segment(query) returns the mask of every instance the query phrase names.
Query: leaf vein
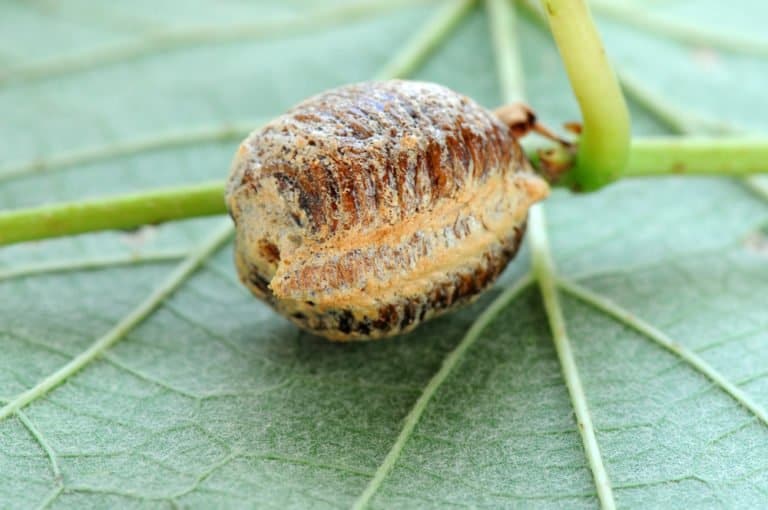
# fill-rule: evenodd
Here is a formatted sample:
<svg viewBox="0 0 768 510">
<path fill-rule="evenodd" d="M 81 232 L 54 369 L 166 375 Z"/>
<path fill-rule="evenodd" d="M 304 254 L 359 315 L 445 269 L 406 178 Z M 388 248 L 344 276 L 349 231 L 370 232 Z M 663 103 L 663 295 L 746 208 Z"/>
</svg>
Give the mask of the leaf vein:
<svg viewBox="0 0 768 510">
<path fill-rule="evenodd" d="M 447 355 L 440 368 L 428 383 L 403 422 L 403 426 L 395 442 L 378 468 L 375 474 L 363 492 L 353 505 L 355 509 L 365 508 L 394 466 L 412 434 L 426 407 L 434 395 L 455 368 L 459 365 L 465 354 L 480 336 L 483 331 L 508 304 L 532 283 L 531 275 L 526 275 L 499 295 L 475 320 L 456 348 Z"/>
<path fill-rule="evenodd" d="M 185 250 L 167 251 L 149 252 L 142 254 L 138 253 L 134 254 L 65 261 L 47 262 L 22 266 L 0 271 L 0 281 L 30 276 L 55 273 L 60 273 L 108 268 L 120 266 L 126 266 L 179 260 L 189 253 Z"/>
<path fill-rule="evenodd" d="M 564 379 L 573 407 L 579 432 L 581 436 L 587 460 L 592 473 L 601 507 L 607 510 L 616 509 L 610 482 L 597 441 L 586 397 L 573 354 L 555 284 L 555 269 L 551 257 L 543 206 L 535 204 L 528 213 L 528 236 L 531 249 L 532 273 L 538 283 Z M 493 38 L 503 100 L 510 102 L 524 98 L 524 88 L 522 67 L 517 43 L 507 41 L 515 38 L 515 32 L 511 30 L 516 14 L 515 8 L 508 1 L 498 7 L 503 8 L 507 15 L 506 31 L 499 22 L 491 25 L 499 32 Z M 509 59 L 508 63 L 499 61 L 503 58 Z"/>
<path fill-rule="evenodd" d="M 768 413 L 749 396 L 734 384 L 729 381 L 713 367 L 694 352 L 673 340 L 664 333 L 607 298 L 576 283 L 561 278 L 556 282 L 563 290 L 584 302 L 605 313 L 626 326 L 639 332 L 649 339 L 682 359 L 689 365 L 704 375 L 724 391 L 767 426 L 768 426 Z"/>
<path fill-rule="evenodd" d="M 412 3 L 405 0 L 377 0 L 348 4 L 329 8 L 325 7 L 279 19 L 275 19 L 253 23 L 227 26 L 206 26 L 157 32 L 139 39 L 65 57 L 59 57 L 10 70 L 0 76 L 0 87 L 86 71 L 100 67 L 165 52 L 198 46 L 227 43 L 242 40 L 256 40 L 271 36 L 280 36 L 320 29 L 338 24 L 355 20 L 381 12 Z"/>
<path fill-rule="evenodd" d="M 619 3 L 602 0 L 592 0 L 592 4 L 597 12 L 613 18 L 618 21 L 629 24 L 645 31 L 668 37 L 679 42 L 690 45 L 715 47 L 723 50 L 760 56 L 768 57 L 768 40 L 758 40 L 743 36 L 720 33 L 660 16 L 645 8 L 636 7 L 626 2 Z"/>
<path fill-rule="evenodd" d="M 104 335 L 96 340 L 89 348 L 79 354 L 68 363 L 40 381 L 33 387 L 15 396 L 0 409 L 0 421 L 44 395 L 95 359 L 136 326 L 144 320 L 198 268 L 200 264 L 226 241 L 232 235 L 232 228 L 229 218 L 225 223 L 208 238 L 181 263 L 176 268 L 163 283 L 156 288 L 148 297 Z"/>
<path fill-rule="evenodd" d="M 540 205 L 535 205 L 529 213 L 529 236 L 533 269 L 541 292 L 553 339 L 565 381 L 573 406 L 579 431 L 581 435 L 587 459 L 592 472 L 602 509 L 615 509 L 615 502 L 610 482 L 598 444 L 586 396 L 575 360 L 572 346 L 566 329 L 566 325 L 558 295 L 555 280 L 556 275 L 550 252 L 543 209 Z"/>
</svg>

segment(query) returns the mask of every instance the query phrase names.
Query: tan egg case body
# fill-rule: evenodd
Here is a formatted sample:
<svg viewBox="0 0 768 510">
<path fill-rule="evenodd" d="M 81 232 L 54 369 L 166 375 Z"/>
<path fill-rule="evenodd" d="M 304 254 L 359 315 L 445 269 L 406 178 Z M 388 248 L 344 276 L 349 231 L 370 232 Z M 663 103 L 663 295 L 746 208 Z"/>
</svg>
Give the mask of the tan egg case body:
<svg viewBox="0 0 768 510">
<path fill-rule="evenodd" d="M 408 332 L 422 322 L 453 307 L 473 300 L 496 279 L 519 248 L 529 206 L 547 195 L 547 184 L 533 173 L 510 129 L 492 114 L 464 96 L 436 84 L 395 80 L 349 85 L 312 97 L 252 134 L 241 145 L 235 157 L 227 189 L 227 206 L 237 226 L 235 257 L 239 276 L 252 292 L 302 328 L 334 340 L 372 339 Z"/>
</svg>

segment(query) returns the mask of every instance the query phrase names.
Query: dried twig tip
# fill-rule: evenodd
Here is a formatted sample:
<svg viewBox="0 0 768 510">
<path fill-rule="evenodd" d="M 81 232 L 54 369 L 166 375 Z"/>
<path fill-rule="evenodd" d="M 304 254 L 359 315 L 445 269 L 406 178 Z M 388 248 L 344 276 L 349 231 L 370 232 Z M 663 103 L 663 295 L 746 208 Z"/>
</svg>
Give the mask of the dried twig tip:
<svg viewBox="0 0 768 510">
<path fill-rule="evenodd" d="M 494 110 L 494 114 L 498 117 L 500 121 L 510 127 L 513 135 L 517 138 L 521 138 L 525 136 L 534 129 L 537 124 L 537 119 L 535 114 L 531 108 L 523 103 L 512 103 Z"/>
<path fill-rule="evenodd" d="M 560 137 L 548 128 L 538 122 L 536 115 L 532 109 L 527 105 L 523 103 L 513 103 L 494 110 L 494 113 L 500 121 L 509 126 L 514 137 L 518 139 L 523 137 L 531 132 L 535 132 L 546 138 L 568 147 L 572 145 L 571 142 Z"/>
</svg>

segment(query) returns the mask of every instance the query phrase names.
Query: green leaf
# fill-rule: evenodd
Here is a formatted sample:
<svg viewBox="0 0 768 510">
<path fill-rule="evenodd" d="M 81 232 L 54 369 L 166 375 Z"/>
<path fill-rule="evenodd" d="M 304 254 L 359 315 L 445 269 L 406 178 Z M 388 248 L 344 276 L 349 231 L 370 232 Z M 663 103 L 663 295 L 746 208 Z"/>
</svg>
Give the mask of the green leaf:
<svg viewBox="0 0 768 510">
<path fill-rule="evenodd" d="M 221 218 L 32 243 L 0 249 L 0 417 L 0 508 L 213 507 L 446 507 L 593 508 L 601 504 L 632 508 L 759 508 L 768 505 L 768 275 L 768 203 L 740 181 L 683 177 L 625 181 L 588 196 L 557 191 L 545 206 L 547 226 L 536 220 L 537 250 L 524 250 L 492 292 L 470 307 L 434 321 L 405 337 L 368 344 L 334 345 L 300 332 L 251 296 L 237 283 Z M 440 35 L 430 20 L 441 19 L 450 30 L 411 76 L 443 83 L 494 107 L 503 97 L 489 22 L 482 4 L 467 11 L 425 2 L 159 2 L 103 3 L 92 0 L 62 2 L 37 1 L 0 3 L 0 208 L 7 209 L 223 178 L 242 132 L 319 90 L 375 76 L 408 42 Z M 609 52 L 621 73 L 688 117 L 669 127 L 641 100 L 630 98 L 636 135 L 691 128 L 691 118 L 705 118 L 749 130 L 768 129 L 766 56 L 763 24 L 768 7 L 758 2 L 680 1 L 632 4 L 662 19 L 737 39 L 755 52 L 676 41 L 679 30 L 653 34 L 659 23 L 639 26 L 597 4 L 594 9 Z M 533 16 L 521 8 L 516 25 L 527 97 L 545 122 L 556 126 L 579 115 L 552 41 Z M 532 257 L 542 287 L 551 289 L 546 310 L 538 289 L 527 278 Z M 605 481 L 599 498 L 595 478 Z"/>
</svg>

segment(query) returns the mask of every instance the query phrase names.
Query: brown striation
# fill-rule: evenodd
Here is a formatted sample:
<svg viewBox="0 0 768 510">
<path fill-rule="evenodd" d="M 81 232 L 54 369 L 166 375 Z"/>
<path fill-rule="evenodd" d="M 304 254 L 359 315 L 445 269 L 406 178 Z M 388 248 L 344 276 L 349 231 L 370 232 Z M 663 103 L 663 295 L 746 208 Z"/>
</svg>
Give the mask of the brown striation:
<svg viewBox="0 0 768 510">
<path fill-rule="evenodd" d="M 522 237 L 528 207 L 547 194 L 547 184 L 532 172 L 510 128 L 475 102 L 444 87 L 429 83 L 394 80 L 347 85 L 308 99 L 246 138 L 237 152 L 227 188 L 227 206 L 237 226 L 236 261 L 241 280 L 257 295 L 303 328 L 334 340 L 377 338 L 401 333 L 455 305 L 470 301 L 491 284 L 514 255 Z"/>
</svg>

